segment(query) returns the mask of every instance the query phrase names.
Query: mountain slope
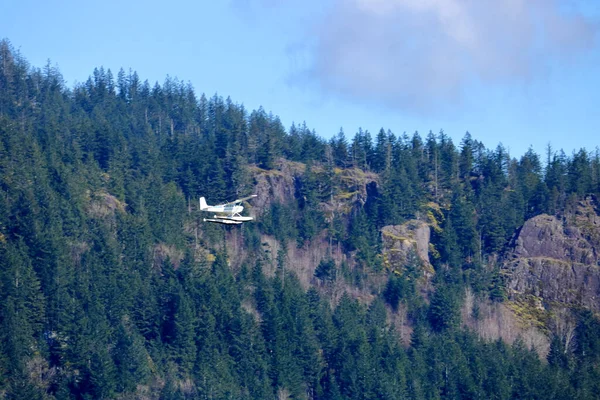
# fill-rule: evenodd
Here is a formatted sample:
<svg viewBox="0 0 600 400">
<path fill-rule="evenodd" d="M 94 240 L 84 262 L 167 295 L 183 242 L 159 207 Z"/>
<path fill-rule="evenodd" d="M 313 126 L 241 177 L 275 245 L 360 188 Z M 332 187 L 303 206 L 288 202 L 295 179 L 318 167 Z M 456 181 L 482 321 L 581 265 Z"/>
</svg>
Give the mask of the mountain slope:
<svg viewBox="0 0 600 400">
<path fill-rule="evenodd" d="M 582 151 L 570 157 L 554 153 L 543 172 L 536 154 L 529 153 L 516 161 L 502 148 L 488 150 L 467 134 L 458 149 L 446 134 L 397 136 L 381 130 L 375 138 L 360 129 L 349 142 L 342 132 L 327 142 L 303 124 L 285 129 L 277 117 L 261 109 L 249 112 L 230 99 L 197 97 L 192 88 L 174 79 L 152 86 L 134 74 L 96 69 L 88 81 L 67 89 L 57 69 L 34 69 L 6 40 L 0 42 L 0 346 L 0 397 L 41 399 L 134 398 L 336 399 L 355 398 L 594 398 L 598 390 L 600 342 L 597 317 L 586 311 L 573 314 L 573 341 L 554 340 L 555 329 L 547 325 L 551 343 L 547 362 L 517 339 L 513 344 L 484 340 L 462 326 L 461 315 L 467 290 L 475 297 L 469 318 L 478 318 L 476 304 L 505 305 L 512 283 L 504 280 L 499 263 L 515 230 L 532 217 L 559 214 L 598 191 L 599 157 Z M 214 201 L 229 200 L 252 193 L 260 195 L 247 206 L 258 222 L 235 228 L 204 224 L 195 204 L 201 194 Z M 431 227 L 429 243 L 425 246 L 426 224 Z"/>
</svg>

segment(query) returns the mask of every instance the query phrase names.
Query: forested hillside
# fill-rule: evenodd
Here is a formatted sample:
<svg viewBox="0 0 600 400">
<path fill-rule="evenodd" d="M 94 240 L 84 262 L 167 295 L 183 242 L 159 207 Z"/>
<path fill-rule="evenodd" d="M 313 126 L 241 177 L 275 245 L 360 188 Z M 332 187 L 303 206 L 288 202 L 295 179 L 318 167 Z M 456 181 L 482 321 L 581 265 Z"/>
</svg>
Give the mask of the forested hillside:
<svg viewBox="0 0 600 400">
<path fill-rule="evenodd" d="M 35 68 L 4 39 L 0 45 L 0 399 L 30 399 L 597 399 L 600 395 L 600 321 L 594 308 L 579 304 L 564 304 L 572 330 L 550 323 L 551 306 L 536 321 L 551 345 L 546 356 L 517 337 L 513 343 L 483 338 L 467 326 L 463 317 L 466 291 L 479 300 L 465 312 L 475 321 L 482 315 L 478 305 L 509 303 L 508 270 L 502 262 L 529 247 L 512 248 L 525 221 L 543 214 L 567 221 L 584 201 L 597 215 L 600 187 L 600 153 L 581 150 L 569 155 L 549 147 L 542 158 L 532 150 L 515 159 L 501 146 L 489 150 L 467 133 L 457 145 L 445 133 L 357 132 L 348 137 L 342 131 L 327 141 L 302 123 L 286 128 L 276 116 L 262 109 L 250 110 L 228 98 L 200 95 L 189 84 L 170 78 L 154 86 L 134 72 L 95 69 L 88 80 L 69 89 L 53 65 Z M 230 228 L 203 222 L 197 206 L 199 195 L 219 203 L 260 191 L 261 195 L 247 206 L 258 221 Z M 404 258 L 393 258 L 383 236 L 406 243 L 401 224 L 427 230 L 427 266 L 410 250 Z M 306 268 L 313 273 L 308 278 L 296 271 L 288 252 L 317 249 L 324 255 Z"/>
</svg>

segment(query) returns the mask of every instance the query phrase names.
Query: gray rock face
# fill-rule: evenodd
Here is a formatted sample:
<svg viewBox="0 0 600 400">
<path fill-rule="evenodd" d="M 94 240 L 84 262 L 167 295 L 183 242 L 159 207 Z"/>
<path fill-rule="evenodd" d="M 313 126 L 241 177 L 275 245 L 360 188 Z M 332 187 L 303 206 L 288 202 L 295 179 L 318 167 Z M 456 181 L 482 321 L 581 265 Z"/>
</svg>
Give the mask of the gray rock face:
<svg viewBox="0 0 600 400">
<path fill-rule="evenodd" d="M 415 257 L 423 269 L 424 275 L 429 275 L 433 273 L 428 254 L 430 239 L 430 228 L 424 221 L 412 220 L 400 225 L 386 226 L 382 228 L 383 255 L 385 264 L 389 268 L 400 272 L 407 264 L 416 261 L 411 259 Z"/>
<path fill-rule="evenodd" d="M 576 212 L 564 222 L 552 216 L 540 215 L 526 221 L 515 240 L 514 248 L 503 266 L 508 277 L 507 286 L 511 298 L 515 299 L 526 296 L 536 296 L 546 308 L 550 305 L 559 305 L 563 307 L 583 307 L 600 312 L 600 271 L 598 254 L 600 250 L 600 219 L 589 202 L 580 204 Z"/>
<path fill-rule="evenodd" d="M 524 258 L 541 257 L 570 262 L 586 264 L 597 264 L 598 260 L 595 247 L 583 233 L 579 227 L 567 224 L 566 226 L 555 217 L 547 215 L 539 215 L 527 221 L 523 226 L 516 240 L 516 245 L 514 255 L 520 258 Z"/>
<path fill-rule="evenodd" d="M 277 203 L 284 204 L 294 199 L 294 177 L 296 172 L 291 170 L 287 165 L 283 165 L 282 169 L 285 168 L 283 172 L 276 170 L 267 171 L 265 170 L 258 170 L 253 171 L 253 175 L 256 182 L 254 193 L 258 196 L 251 201 L 253 216 L 262 215 L 269 210 L 271 203 Z"/>
</svg>

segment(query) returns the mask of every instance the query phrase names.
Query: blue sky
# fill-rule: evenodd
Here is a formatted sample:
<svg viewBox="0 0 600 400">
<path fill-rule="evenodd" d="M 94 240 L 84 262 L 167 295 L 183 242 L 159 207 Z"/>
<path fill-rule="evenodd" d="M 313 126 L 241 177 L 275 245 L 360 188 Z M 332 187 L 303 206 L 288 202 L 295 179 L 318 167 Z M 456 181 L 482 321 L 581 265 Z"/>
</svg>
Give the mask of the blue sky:
<svg viewBox="0 0 600 400">
<path fill-rule="evenodd" d="M 593 152 L 600 143 L 597 130 L 600 125 L 600 1 L 566 0 L 319 0 L 127 1 L 108 0 L 104 2 L 5 0 L 0 5 L 1 16 L 0 37 L 8 39 L 35 67 L 42 67 L 49 61 L 58 66 L 68 86 L 86 80 L 96 66 L 110 68 L 115 75 L 120 68 L 136 70 L 142 79 L 162 83 L 167 75 L 191 83 L 199 94 L 228 96 L 252 110 L 261 106 L 279 116 L 286 127 L 303 121 L 319 135 L 328 139 L 342 128 L 350 139 L 360 126 L 375 135 L 381 127 L 396 134 L 444 130 L 458 145 L 467 130 L 490 149 L 501 143 L 517 158 L 531 146 L 543 158 L 547 144 L 568 154 L 583 147 Z"/>
</svg>

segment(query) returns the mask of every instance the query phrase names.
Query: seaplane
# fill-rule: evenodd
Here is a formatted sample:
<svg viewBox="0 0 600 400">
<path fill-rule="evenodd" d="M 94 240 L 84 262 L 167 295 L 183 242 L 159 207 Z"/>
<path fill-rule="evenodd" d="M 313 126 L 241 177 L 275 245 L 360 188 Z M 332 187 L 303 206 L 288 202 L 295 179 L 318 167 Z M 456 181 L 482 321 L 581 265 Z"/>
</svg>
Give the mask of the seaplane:
<svg viewBox="0 0 600 400">
<path fill-rule="evenodd" d="M 249 199 L 257 197 L 257 195 L 251 195 L 227 203 L 211 206 L 206 203 L 205 197 L 200 197 L 199 201 L 200 211 L 216 213 L 212 218 L 204 218 L 204 222 L 209 222 L 227 225 L 239 225 L 245 222 L 252 221 L 254 217 L 244 216 L 240 215 L 244 208 L 241 203 Z"/>
</svg>

